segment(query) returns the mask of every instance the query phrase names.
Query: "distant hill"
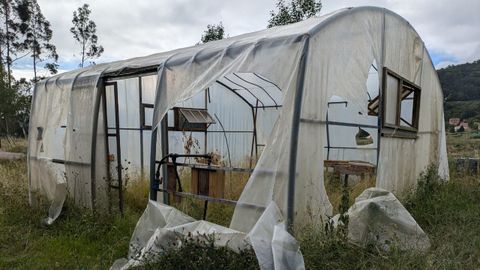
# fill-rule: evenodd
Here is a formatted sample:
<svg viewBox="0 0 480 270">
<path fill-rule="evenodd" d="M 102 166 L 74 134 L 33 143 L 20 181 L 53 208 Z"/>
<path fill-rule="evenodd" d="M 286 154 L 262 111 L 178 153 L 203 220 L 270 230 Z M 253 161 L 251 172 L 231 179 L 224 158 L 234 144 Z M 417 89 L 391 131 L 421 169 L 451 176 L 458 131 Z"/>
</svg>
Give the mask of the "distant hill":
<svg viewBox="0 0 480 270">
<path fill-rule="evenodd" d="M 444 108 L 445 112 L 445 117 L 448 122 L 448 118 L 456 117 L 468 120 L 469 122 L 480 121 L 480 59 L 472 63 L 468 63 L 457 65 L 453 65 L 437 70 L 444 94 L 445 100 Z"/>
<path fill-rule="evenodd" d="M 457 65 L 453 65 L 437 70 L 446 101 L 463 101 L 480 100 L 480 60 L 474 61 L 476 62 Z"/>
</svg>

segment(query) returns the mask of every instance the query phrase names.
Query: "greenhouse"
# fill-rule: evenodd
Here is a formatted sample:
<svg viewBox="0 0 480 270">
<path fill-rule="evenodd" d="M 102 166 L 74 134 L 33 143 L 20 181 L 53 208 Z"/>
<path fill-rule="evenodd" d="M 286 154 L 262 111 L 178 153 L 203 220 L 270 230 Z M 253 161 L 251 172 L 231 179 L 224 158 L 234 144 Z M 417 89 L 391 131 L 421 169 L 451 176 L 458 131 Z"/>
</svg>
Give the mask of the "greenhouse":
<svg viewBox="0 0 480 270">
<path fill-rule="evenodd" d="M 346 8 L 298 23 L 273 28 L 163 53 L 93 66 L 57 75 L 35 84 L 29 136 L 29 174 L 31 203 L 35 204 L 43 194 L 51 203 L 47 223 L 52 223 L 59 215 L 66 198 L 71 198 L 77 205 L 97 210 L 123 211 L 124 191 L 131 181 L 150 180 L 150 205 L 157 200 L 163 207 L 179 205 L 186 199 L 202 202 L 203 220 L 208 216 L 208 203 L 220 203 L 235 207 L 228 230 L 245 234 L 252 231 L 270 208 L 277 217 L 282 217 L 289 231 L 307 224 L 320 223 L 332 214 L 332 205 L 325 187 L 325 173 L 334 170 L 343 176 L 372 174 L 375 186 L 400 196 L 415 188 L 418 176 L 430 165 L 438 166 L 438 175 L 448 180 L 448 169 L 443 110 L 443 96 L 436 72 L 423 41 L 407 21 L 389 10 L 373 7 Z"/>
</svg>

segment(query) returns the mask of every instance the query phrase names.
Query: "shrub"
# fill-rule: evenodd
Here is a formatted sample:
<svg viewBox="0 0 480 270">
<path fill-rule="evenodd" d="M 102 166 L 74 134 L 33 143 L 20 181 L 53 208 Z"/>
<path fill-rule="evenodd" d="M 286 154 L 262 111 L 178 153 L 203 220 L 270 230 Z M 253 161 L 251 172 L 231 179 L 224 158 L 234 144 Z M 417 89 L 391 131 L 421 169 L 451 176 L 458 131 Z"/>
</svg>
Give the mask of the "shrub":
<svg viewBox="0 0 480 270">
<path fill-rule="evenodd" d="M 197 238 L 185 237 L 179 239 L 182 243 L 180 247 L 170 246 L 160 257 L 159 255 L 145 265 L 136 269 L 163 269 L 167 270 L 172 269 L 225 269 L 230 270 L 259 269 L 257 260 L 255 254 L 252 249 L 247 249 L 238 253 L 232 251 L 225 247 L 214 247 L 214 235 L 210 236 L 204 235 Z"/>
</svg>

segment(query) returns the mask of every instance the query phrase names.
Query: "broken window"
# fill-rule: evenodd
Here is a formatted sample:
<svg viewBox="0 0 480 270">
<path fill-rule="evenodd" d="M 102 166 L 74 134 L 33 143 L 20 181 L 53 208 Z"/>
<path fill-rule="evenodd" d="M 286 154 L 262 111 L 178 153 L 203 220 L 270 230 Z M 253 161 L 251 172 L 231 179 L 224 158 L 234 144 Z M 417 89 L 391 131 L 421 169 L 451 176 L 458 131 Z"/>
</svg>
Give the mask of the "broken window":
<svg viewBox="0 0 480 270">
<path fill-rule="evenodd" d="M 384 68 L 383 93 L 383 101 L 382 134 L 387 135 L 412 138 L 416 137 L 418 129 L 419 108 L 420 96 L 421 91 L 420 87 L 411 82 L 392 71 L 387 68 Z M 370 112 L 370 107 L 373 103 L 369 103 L 369 110 Z"/>
</svg>

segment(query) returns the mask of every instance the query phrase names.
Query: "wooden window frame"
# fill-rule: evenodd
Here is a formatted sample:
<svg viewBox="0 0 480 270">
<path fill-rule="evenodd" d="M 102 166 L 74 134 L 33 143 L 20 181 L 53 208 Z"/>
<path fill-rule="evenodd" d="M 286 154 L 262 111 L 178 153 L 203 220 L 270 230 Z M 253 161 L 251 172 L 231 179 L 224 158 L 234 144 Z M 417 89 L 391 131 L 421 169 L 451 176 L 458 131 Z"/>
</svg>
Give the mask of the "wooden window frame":
<svg viewBox="0 0 480 270">
<path fill-rule="evenodd" d="M 421 95 L 421 87 L 399 75 L 386 67 L 383 68 L 382 85 L 382 136 L 405 138 L 413 139 L 417 138 L 419 122 L 420 103 Z M 391 76 L 398 80 L 397 93 L 397 97 L 396 123 L 392 124 L 385 121 L 386 117 L 386 95 L 390 94 L 392 93 L 387 93 L 387 76 Z M 414 97 L 413 98 L 412 127 L 402 126 L 401 123 L 401 107 L 403 90 L 406 86 L 407 87 L 413 90 Z"/>
</svg>

